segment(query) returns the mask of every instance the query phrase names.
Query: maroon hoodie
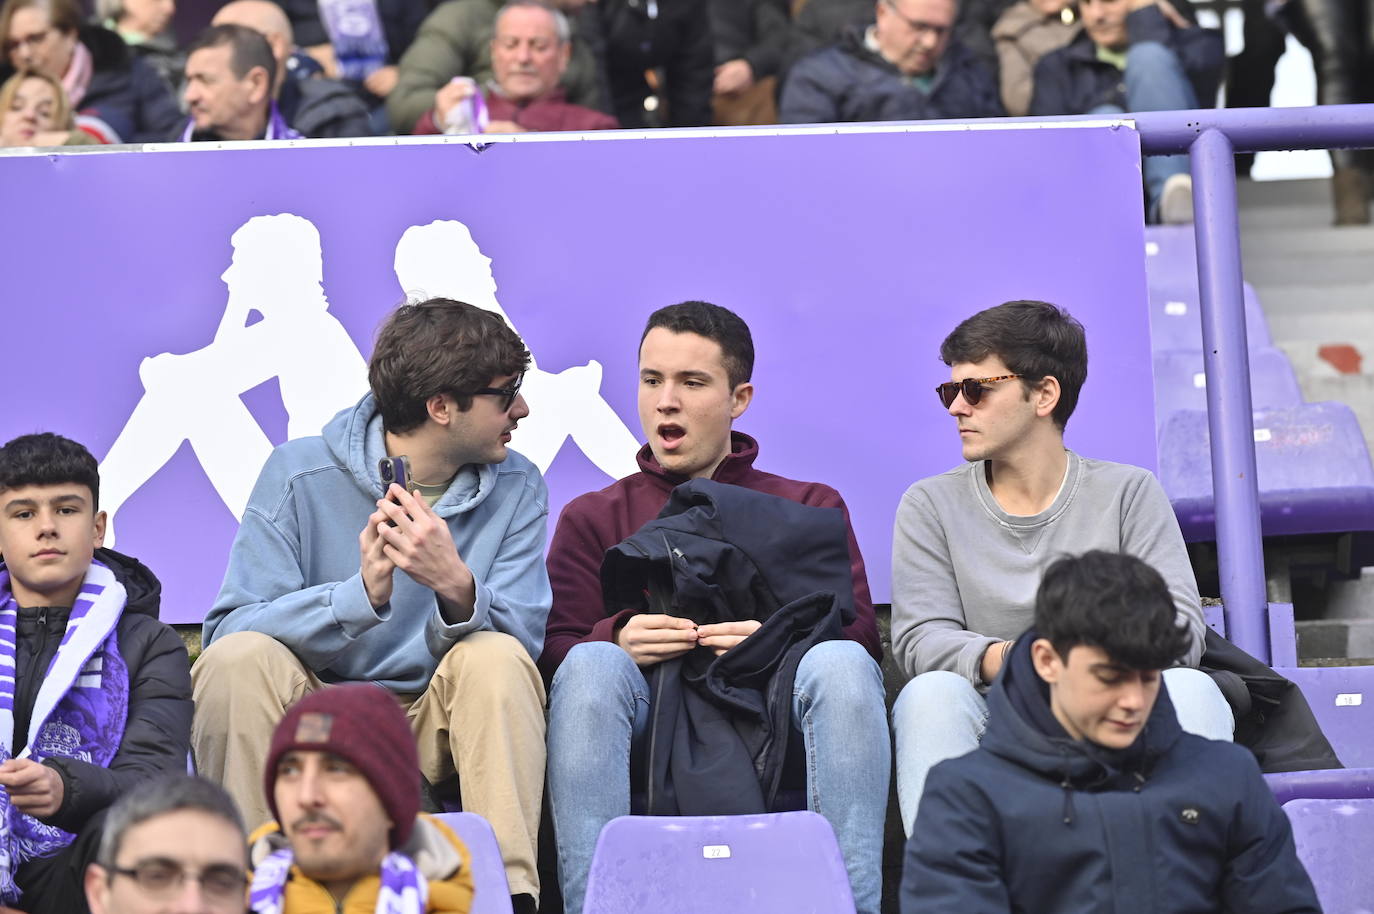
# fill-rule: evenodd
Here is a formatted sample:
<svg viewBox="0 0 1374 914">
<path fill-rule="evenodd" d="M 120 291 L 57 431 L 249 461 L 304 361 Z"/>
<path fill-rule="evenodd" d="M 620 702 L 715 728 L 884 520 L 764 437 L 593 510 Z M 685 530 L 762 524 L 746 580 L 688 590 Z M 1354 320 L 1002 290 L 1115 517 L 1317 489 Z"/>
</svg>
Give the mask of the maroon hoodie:
<svg viewBox="0 0 1374 914">
<path fill-rule="evenodd" d="M 600 571 L 605 552 L 654 519 L 667 501 L 673 488 L 688 478 L 662 469 L 646 444 L 637 457 L 641 471 L 596 492 L 587 493 L 570 502 L 561 513 L 546 561 L 554 597 L 539 667 L 549 682 L 569 650 L 580 642 L 613 641 L 616 629 L 638 610 L 627 609 L 608 616 L 602 594 Z M 757 470 L 752 466 L 758 454 L 758 443 L 747 435 L 732 431 L 731 451 L 712 475 L 712 480 L 782 497 L 810 506 L 841 508 L 849 518 L 843 501 L 835 490 L 822 484 L 795 481 Z M 881 661 L 881 647 L 863 561 L 851 525 L 849 539 L 856 620 L 844 630 L 847 637 L 859 643 L 877 660 Z"/>
</svg>

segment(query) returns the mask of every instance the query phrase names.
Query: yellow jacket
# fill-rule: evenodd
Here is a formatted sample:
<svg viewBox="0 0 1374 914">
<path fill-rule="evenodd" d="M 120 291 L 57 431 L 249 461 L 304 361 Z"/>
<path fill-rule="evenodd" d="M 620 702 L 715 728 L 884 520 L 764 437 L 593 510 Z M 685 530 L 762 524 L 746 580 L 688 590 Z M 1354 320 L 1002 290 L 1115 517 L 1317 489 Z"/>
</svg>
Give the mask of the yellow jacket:
<svg viewBox="0 0 1374 914">
<path fill-rule="evenodd" d="M 474 893 L 470 852 L 447 825 L 430 816 L 421 813 L 406 845 L 398 850 L 411 858 L 429 883 L 427 914 L 469 914 Z M 285 889 L 283 914 L 375 914 L 381 874 L 371 874 L 357 880 L 340 905 L 323 886 L 305 876 L 297 867 L 293 865 Z M 269 855 L 288 845 L 276 822 L 271 822 L 258 829 L 249 839 L 251 865 L 255 867 Z"/>
</svg>

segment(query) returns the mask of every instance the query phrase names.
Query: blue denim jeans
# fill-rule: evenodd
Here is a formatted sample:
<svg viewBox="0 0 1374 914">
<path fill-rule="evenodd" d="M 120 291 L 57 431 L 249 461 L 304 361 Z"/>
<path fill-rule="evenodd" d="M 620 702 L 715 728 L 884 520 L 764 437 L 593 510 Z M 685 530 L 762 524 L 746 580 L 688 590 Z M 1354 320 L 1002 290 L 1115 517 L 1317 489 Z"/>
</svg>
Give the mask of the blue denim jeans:
<svg viewBox="0 0 1374 914">
<path fill-rule="evenodd" d="M 901 691 L 892 712 L 896 750 L 898 799 L 906 835 L 911 836 L 928 771 L 937 763 L 975 751 L 987 726 L 988 708 L 984 698 L 965 677 L 946 671 L 931 671 L 915 677 Z M 1229 705 L 1211 678 L 1196 669 L 1175 668 L 1164 671 L 1163 677 L 1182 730 L 1207 738 L 1232 741 L 1234 733 L 1234 719 Z"/>
<path fill-rule="evenodd" d="M 567 914 L 580 914 L 594 848 L 602 826 L 614 817 L 630 814 L 630 757 L 632 746 L 644 736 L 649 720 L 650 696 L 647 680 L 626 652 L 611 642 L 581 643 L 569 652 L 554 677 L 550 694 L 548 737 L 548 790 L 558 844 L 560 880 Z M 795 681 L 792 702 L 793 721 L 804 736 L 808 808 L 826 817 L 834 829 L 849 874 L 858 912 L 878 914 L 881 894 L 881 858 L 891 755 L 880 668 L 859 644 L 849 641 L 831 641 L 815 646 L 802 658 Z"/>
<path fill-rule="evenodd" d="M 1176 54 L 1169 48 L 1157 42 L 1143 42 L 1130 46 L 1127 52 L 1124 78 L 1127 112 L 1194 109 L 1198 106 L 1192 85 Z M 1148 156 L 1143 159 L 1143 171 L 1151 217 L 1156 216 L 1159 202 L 1165 182 L 1173 174 L 1189 173 L 1189 156 L 1184 155 Z M 1125 114 L 1119 106 L 1108 104 L 1092 109 L 1093 114 Z"/>
</svg>

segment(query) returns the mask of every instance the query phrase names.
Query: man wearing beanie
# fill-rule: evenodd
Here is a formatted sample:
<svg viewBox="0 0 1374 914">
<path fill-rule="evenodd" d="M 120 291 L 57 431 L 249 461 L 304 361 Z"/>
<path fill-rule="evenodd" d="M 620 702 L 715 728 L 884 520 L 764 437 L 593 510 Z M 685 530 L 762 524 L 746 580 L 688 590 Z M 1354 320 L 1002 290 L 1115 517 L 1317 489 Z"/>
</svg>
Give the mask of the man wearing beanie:
<svg viewBox="0 0 1374 914">
<path fill-rule="evenodd" d="M 370 684 L 356 683 L 328 687 L 310 694 L 290 708 L 273 733 L 264 776 L 266 801 L 275 819 L 250 837 L 250 862 L 253 872 L 249 909 L 256 914 L 313 914 L 317 912 L 374 912 L 467 914 L 474 891 L 468 850 L 446 825 L 421 813 L 417 747 L 401 707 L 388 691 Z"/>
</svg>

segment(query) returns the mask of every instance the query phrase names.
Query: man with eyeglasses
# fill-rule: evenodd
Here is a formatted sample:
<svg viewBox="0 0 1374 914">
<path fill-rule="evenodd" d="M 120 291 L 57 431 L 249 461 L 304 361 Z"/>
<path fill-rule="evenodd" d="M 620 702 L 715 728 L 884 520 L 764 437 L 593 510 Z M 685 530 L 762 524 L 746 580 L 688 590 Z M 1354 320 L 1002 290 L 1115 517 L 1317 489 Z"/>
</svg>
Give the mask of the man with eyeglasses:
<svg viewBox="0 0 1374 914">
<path fill-rule="evenodd" d="M 246 908 L 247 886 L 245 832 L 238 810 L 224 789 L 200 777 L 172 775 L 143 782 L 114 804 L 108 814 L 97 858 L 86 870 L 84 878 L 85 895 L 92 914 L 213 914 L 241 914 Z"/>
<path fill-rule="evenodd" d="M 254 825 L 270 819 L 261 791 L 263 763 L 273 729 L 290 703 L 330 682 L 372 681 L 398 695 L 420 740 L 420 772 L 435 786 L 460 782 L 462 805 L 491 821 L 502 850 L 517 911 L 532 910 L 537 898 L 536 846 L 544 776 L 544 688 L 533 659 L 540 651 L 551 598 L 543 557 L 549 494 L 536 466 L 507 447 L 512 431 L 529 410 L 518 390 L 530 357 L 522 341 L 500 316 L 469 304 L 438 298 L 398 308 L 380 329 L 369 367 L 370 393 L 332 419 L 320 436 L 295 439 L 273 450 L 255 486 L 233 546 L 221 591 L 204 624 L 205 649 L 192 676 L 197 704 L 192 740 L 200 771 L 224 784 Z M 407 485 L 399 485 L 398 461 L 408 464 Z"/>
<path fill-rule="evenodd" d="M 981 312 L 962 322 L 941 344 L 941 358 L 950 368 L 950 381 L 937 386 L 939 401 L 955 421 L 966 464 L 911 485 L 898 506 L 893 538 L 892 649 L 899 668 L 910 680 L 893 706 L 898 795 L 905 828 L 910 836 L 930 767 L 976 749 L 987 721 L 986 695 L 1019 634 L 1031 624 L 1034 597 L 1043 570 L 1059 556 L 1097 549 L 1131 554 L 1153 566 L 1164 577 L 1189 643 L 1178 666 L 1164 673 L 1183 730 L 1210 738 L 1230 740 L 1235 725 L 1229 707 L 1213 680 L 1197 670 L 1205 629 L 1196 582 L 1171 505 L 1155 476 L 1142 468 L 1083 457 L 1064 447 L 1064 431 L 1087 375 L 1087 347 L 1082 325 L 1061 308 L 1041 301 L 1012 301 Z"/>
<path fill-rule="evenodd" d="M 779 112 L 782 123 L 812 123 L 990 117 L 1003 115 L 995 78 L 988 68 L 953 36 L 957 10 L 956 0 L 876 0 L 874 23 L 864 28 L 853 28 L 844 34 L 838 44 L 804 57 L 791 69 L 782 93 Z"/>
</svg>

